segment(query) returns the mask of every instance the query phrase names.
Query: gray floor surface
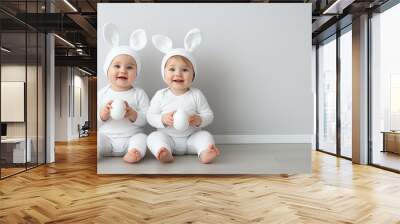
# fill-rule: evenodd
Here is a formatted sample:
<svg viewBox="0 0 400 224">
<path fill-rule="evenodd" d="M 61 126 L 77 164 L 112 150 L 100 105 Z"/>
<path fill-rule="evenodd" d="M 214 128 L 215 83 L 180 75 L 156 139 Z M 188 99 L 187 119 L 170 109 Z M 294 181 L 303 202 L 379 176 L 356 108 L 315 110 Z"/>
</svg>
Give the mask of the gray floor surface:
<svg viewBox="0 0 400 224">
<path fill-rule="evenodd" d="M 193 155 L 175 156 L 174 162 L 170 163 L 161 163 L 154 158 L 149 150 L 144 159 L 138 163 L 133 164 L 125 163 L 121 157 L 103 157 L 98 160 L 97 169 L 97 174 L 259 174 L 286 174 L 311 173 L 311 144 L 240 144 L 226 145 L 217 145 L 221 152 L 220 156 L 210 164 L 203 164 L 199 162 L 197 155 Z"/>
</svg>

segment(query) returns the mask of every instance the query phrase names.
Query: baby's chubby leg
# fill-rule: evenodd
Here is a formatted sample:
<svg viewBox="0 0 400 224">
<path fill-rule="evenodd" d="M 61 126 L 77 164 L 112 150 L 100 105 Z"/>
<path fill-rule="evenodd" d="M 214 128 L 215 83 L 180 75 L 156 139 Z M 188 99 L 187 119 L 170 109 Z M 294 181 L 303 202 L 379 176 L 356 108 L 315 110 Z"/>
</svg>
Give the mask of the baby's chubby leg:
<svg viewBox="0 0 400 224">
<path fill-rule="evenodd" d="M 138 133 L 130 138 L 127 152 L 124 156 L 123 159 L 124 161 L 129 163 L 133 163 L 137 162 L 142 159 L 145 155 L 147 147 L 146 146 L 146 142 L 147 136 L 143 133 Z"/>
<path fill-rule="evenodd" d="M 189 152 L 196 153 L 197 153 L 201 162 L 206 164 L 212 162 L 220 153 L 219 149 L 216 146 L 213 137 L 209 132 L 202 130 L 192 134 L 187 141 Z"/>
<path fill-rule="evenodd" d="M 148 136 L 147 141 L 147 145 L 150 150 L 155 157 L 156 157 L 156 159 L 162 162 L 172 162 L 174 159 L 172 155 L 172 141 L 169 136 L 161 132 L 157 131 L 153 132 Z"/>
<path fill-rule="evenodd" d="M 111 156 L 112 152 L 112 148 L 111 139 L 107 136 L 101 132 L 99 132 L 98 135 L 97 154 L 97 158 L 98 160 L 105 156 Z"/>
</svg>

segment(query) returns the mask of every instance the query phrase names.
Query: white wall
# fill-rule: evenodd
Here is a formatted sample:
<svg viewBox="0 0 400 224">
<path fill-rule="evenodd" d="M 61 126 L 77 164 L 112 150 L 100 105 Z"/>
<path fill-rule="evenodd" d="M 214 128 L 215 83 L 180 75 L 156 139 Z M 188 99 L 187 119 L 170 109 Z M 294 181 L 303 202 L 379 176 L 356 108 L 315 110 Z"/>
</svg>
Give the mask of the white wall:
<svg viewBox="0 0 400 224">
<path fill-rule="evenodd" d="M 194 54 L 197 60 L 198 72 L 193 86 L 202 90 L 215 114 L 214 122 L 207 129 L 215 135 L 226 136 L 257 136 L 257 140 L 270 139 L 269 136 L 279 137 L 278 142 L 295 136 L 293 141 L 310 142 L 313 131 L 313 99 L 311 73 L 311 4 L 192 4 L 98 4 L 98 91 L 106 85 L 106 77 L 102 72 L 102 67 L 105 56 L 110 48 L 102 38 L 102 26 L 106 23 L 111 22 L 117 25 L 122 35 L 121 42 L 127 44 L 129 34 L 135 29 L 144 28 L 148 36 L 148 46 L 140 52 L 144 73 L 138 78 L 137 85 L 141 87 L 152 97 L 155 91 L 165 87 L 160 75 L 160 65 L 163 55 L 151 45 L 151 36 L 155 34 L 168 35 L 173 41 L 173 47 L 182 47 L 185 34 L 192 28 L 198 27 L 203 32 L 203 43 Z"/>
<path fill-rule="evenodd" d="M 88 82 L 87 77 L 83 77 L 81 72 L 79 70 L 69 67 L 56 67 L 55 96 L 55 108 L 56 130 L 55 141 L 67 141 L 79 138 L 78 137 L 78 124 L 83 125 L 84 122 L 88 120 Z M 82 113 L 81 115 L 76 105 L 79 104 L 76 91 L 75 90 L 80 89 Z"/>
<path fill-rule="evenodd" d="M 84 122 L 88 120 L 88 77 L 86 76 L 82 76 L 83 73 L 80 73 L 79 71 L 75 70 L 75 75 L 78 71 L 79 73 L 73 77 L 75 78 L 74 83 L 75 87 L 79 87 L 81 90 L 81 97 L 82 115 L 80 116 L 75 116 L 79 118 L 79 122 Z"/>
<path fill-rule="evenodd" d="M 1 81 L 20 82 L 24 82 L 26 87 L 26 100 L 24 94 L 24 89 L 19 90 L 22 95 L 20 98 L 22 104 L 19 108 L 5 107 L 1 107 L 2 113 L 16 113 L 23 117 L 20 122 L 7 122 L 7 137 L 16 137 L 21 138 L 26 136 L 30 139 L 31 145 L 30 145 L 32 158 L 38 158 L 38 163 L 44 163 L 45 158 L 44 153 L 45 148 L 44 135 L 45 133 L 44 128 L 45 122 L 43 113 L 45 96 L 44 98 L 43 80 L 44 76 L 41 66 L 36 66 L 14 63 L 9 64 L 7 63 L 1 66 Z M 10 92 L 3 92 L 7 89 L 2 89 L 2 99 L 6 97 L 10 98 Z M 24 117 L 26 111 L 26 121 Z"/>
<path fill-rule="evenodd" d="M 55 120 L 56 126 L 55 131 L 55 141 L 67 141 L 67 128 L 68 106 L 68 76 L 63 74 L 67 74 L 67 67 L 56 67 L 55 70 Z"/>
<path fill-rule="evenodd" d="M 72 92 L 73 96 L 71 96 L 71 100 L 72 98 L 74 102 L 71 102 L 71 106 L 74 105 L 74 106 L 71 111 L 72 111 L 71 118 L 72 116 L 71 123 L 71 129 L 70 134 L 71 138 L 75 139 L 79 137 L 78 128 L 78 123 L 81 127 L 84 123 L 84 122 L 88 120 L 88 78 L 81 75 L 84 74 L 80 72 L 76 69 L 74 69 L 74 78 L 73 87 L 74 91 Z M 80 91 L 80 93 L 77 92 Z"/>
<path fill-rule="evenodd" d="M 28 77 L 27 98 L 27 122 L 8 122 L 7 133 L 8 137 L 24 137 L 26 131 L 25 129 L 27 124 L 28 131 L 27 135 L 29 136 L 34 133 L 35 137 L 37 133 L 37 117 L 36 110 L 37 104 L 36 89 L 36 80 L 31 77 Z M 30 75 L 32 74 L 36 74 L 36 66 L 28 66 L 16 64 L 6 64 L 1 66 L 1 81 L 19 82 L 23 82 L 27 85 L 26 78 L 26 73 Z M 22 117 L 24 113 L 24 106 L 22 106 Z M 13 109 L 7 108 L 2 108 L 2 110 L 11 110 Z M 3 98 L 8 96 L 2 96 Z"/>
</svg>

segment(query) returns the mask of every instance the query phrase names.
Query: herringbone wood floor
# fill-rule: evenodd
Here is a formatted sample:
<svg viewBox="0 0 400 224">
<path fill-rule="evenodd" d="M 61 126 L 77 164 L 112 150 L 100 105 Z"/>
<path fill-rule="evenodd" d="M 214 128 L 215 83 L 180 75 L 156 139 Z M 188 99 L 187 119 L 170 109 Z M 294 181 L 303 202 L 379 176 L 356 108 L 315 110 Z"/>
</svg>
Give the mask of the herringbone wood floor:
<svg viewBox="0 0 400 224">
<path fill-rule="evenodd" d="M 56 144 L 56 163 L 40 167 L 0 181 L 0 223 L 173 223 L 373 223 L 400 223 L 400 175 L 372 167 L 355 165 L 348 161 L 318 152 L 313 152 L 313 173 L 289 176 L 172 176 L 138 176 L 120 175 L 100 176 L 96 174 L 96 139 L 91 137 L 67 144 Z"/>
</svg>

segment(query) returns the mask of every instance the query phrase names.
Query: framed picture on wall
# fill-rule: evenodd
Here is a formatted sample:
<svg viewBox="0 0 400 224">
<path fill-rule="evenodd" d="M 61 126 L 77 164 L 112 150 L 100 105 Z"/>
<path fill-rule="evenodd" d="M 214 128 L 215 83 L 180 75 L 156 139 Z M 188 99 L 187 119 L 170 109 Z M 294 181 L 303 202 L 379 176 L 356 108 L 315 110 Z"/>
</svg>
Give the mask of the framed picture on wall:
<svg viewBox="0 0 400 224">
<path fill-rule="evenodd" d="M 2 81 L 1 84 L 1 122 L 24 122 L 24 115 L 25 107 L 24 109 L 25 93 L 25 82 L 20 82 L 16 81 L 14 82 Z"/>
</svg>

